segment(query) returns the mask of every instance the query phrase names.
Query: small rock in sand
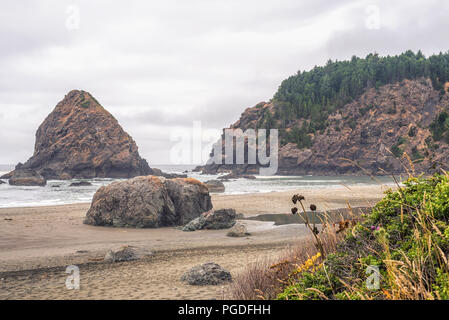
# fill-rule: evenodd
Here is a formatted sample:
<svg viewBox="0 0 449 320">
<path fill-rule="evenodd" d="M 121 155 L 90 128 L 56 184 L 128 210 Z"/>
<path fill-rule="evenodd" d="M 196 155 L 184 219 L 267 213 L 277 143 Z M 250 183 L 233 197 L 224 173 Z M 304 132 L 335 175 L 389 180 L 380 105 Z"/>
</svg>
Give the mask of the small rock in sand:
<svg viewBox="0 0 449 320">
<path fill-rule="evenodd" d="M 135 260 L 137 259 L 137 255 L 135 251 L 132 247 L 125 245 L 126 246 L 121 246 L 120 248 L 108 251 L 105 256 L 104 261 L 107 262 L 118 262 Z"/>
<path fill-rule="evenodd" d="M 236 214 L 235 209 L 219 209 L 221 210 L 209 211 L 204 213 L 197 218 L 191 221 L 182 228 L 183 231 L 192 231 L 204 229 L 210 229 L 214 230 L 231 228 L 236 222 L 235 220 Z"/>
<path fill-rule="evenodd" d="M 116 249 L 110 250 L 105 254 L 104 260 L 106 262 L 119 262 L 135 260 L 148 256 L 151 256 L 153 253 L 150 251 L 142 248 L 138 248 L 128 245 L 124 245 Z"/>
<path fill-rule="evenodd" d="M 211 262 L 196 266 L 191 269 L 181 276 L 181 281 L 187 282 L 190 285 L 216 285 L 232 281 L 232 277 L 229 271 L 226 270 L 218 264 Z"/>
<path fill-rule="evenodd" d="M 237 222 L 229 231 L 227 234 L 227 236 L 232 237 L 244 237 L 250 235 L 247 230 L 246 226 L 243 224 L 239 222 Z"/>
</svg>

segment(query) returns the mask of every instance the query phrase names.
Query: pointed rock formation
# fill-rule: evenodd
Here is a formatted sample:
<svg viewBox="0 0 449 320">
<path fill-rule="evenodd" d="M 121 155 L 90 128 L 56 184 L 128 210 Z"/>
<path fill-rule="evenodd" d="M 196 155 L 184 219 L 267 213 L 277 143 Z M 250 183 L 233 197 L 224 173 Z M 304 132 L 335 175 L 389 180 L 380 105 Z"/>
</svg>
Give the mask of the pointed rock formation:
<svg viewBox="0 0 449 320">
<path fill-rule="evenodd" d="M 96 178 L 129 178 L 142 175 L 148 175 L 154 173 L 146 161 L 140 157 L 136 143 L 123 129 L 115 118 L 88 92 L 77 90 L 73 90 L 68 93 L 62 101 L 58 103 L 54 109 L 40 126 L 36 134 L 35 150 L 33 156 L 24 164 L 19 164 L 16 169 L 31 169 L 48 179 Z M 13 177 L 13 172 L 3 176 L 6 178 Z"/>
</svg>

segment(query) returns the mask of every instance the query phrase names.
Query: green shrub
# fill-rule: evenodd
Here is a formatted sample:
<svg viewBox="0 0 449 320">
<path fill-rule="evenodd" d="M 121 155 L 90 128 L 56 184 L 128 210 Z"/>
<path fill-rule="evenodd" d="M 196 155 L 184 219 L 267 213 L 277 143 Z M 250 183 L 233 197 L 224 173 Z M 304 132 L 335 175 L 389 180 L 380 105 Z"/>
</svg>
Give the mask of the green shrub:
<svg viewBox="0 0 449 320">
<path fill-rule="evenodd" d="M 407 141 L 404 137 L 400 137 L 396 143 L 396 144 L 393 145 L 390 150 L 396 158 L 398 158 L 402 156 L 403 152 L 403 150 L 399 147 L 403 144 L 407 142 Z"/>
<path fill-rule="evenodd" d="M 443 111 L 436 117 L 429 127 L 430 130 L 435 141 L 444 141 L 448 143 L 449 143 L 449 114 L 445 111 Z"/>
<path fill-rule="evenodd" d="M 423 156 L 417 148 L 415 145 L 412 149 L 412 154 L 411 159 L 414 161 L 419 160 L 423 160 L 424 157 Z"/>
<path fill-rule="evenodd" d="M 384 197 L 339 245 L 335 253 L 327 255 L 321 267 L 312 272 L 302 273 L 299 277 L 291 278 L 289 283 L 278 297 L 280 299 L 429 299 L 449 299 L 449 266 L 446 258 L 449 253 L 449 177 L 445 175 L 436 175 L 428 178 L 418 177 L 409 178 L 399 190 L 387 190 Z M 380 290 L 369 290 L 365 284 L 367 266 L 378 266 L 380 273 Z"/>
<path fill-rule="evenodd" d="M 396 158 L 398 158 L 402 156 L 403 150 L 396 145 L 394 145 L 393 147 L 392 145 L 391 151 Z"/>
<path fill-rule="evenodd" d="M 416 135 L 417 130 L 416 127 L 412 126 L 412 128 L 411 126 L 408 132 L 408 136 L 411 137 L 415 137 Z"/>
</svg>

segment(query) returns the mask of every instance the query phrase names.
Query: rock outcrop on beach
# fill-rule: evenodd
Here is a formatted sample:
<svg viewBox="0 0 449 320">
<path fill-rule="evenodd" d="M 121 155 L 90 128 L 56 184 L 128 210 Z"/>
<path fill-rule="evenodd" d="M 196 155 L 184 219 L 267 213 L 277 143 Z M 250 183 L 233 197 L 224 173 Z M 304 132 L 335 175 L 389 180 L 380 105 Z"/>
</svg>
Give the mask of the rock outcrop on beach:
<svg viewBox="0 0 449 320">
<path fill-rule="evenodd" d="M 163 176 L 163 171 L 154 172 L 144 159 L 140 157 L 136 143 L 129 134 L 125 132 L 118 122 L 90 93 L 79 90 L 72 90 L 64 98 L 47 117 L 37 130 L 34 154 L 26 163 L 18 165 L 17 169 L 30 169 L 35 171 L 46 179 L 101 178 L 131 178 L 137 176 L 153 174 Z M 3 176 L 9 179 L 15 172 Z"/>
<path fill-rule="evenodd" d="M 15 170 L 9 180 L 9 184 L 15 186 L 44 186 L 47 184 L 47 180 L 41 175 L 35 171 L 31 169 L 17 169 L 19 170 Z"/>
<path fill-rule="evenodd" d="M 227 229 L 232 227 L 236 222 L 236 213 L 234 209 L 222 209 L 218 210 L 206 212 L 201 215 L 197 218 L 191 221 L 182 228 L 183 231 L 194 231 L 204 229 L 216 230 L 221 229 Z"/>
<path fill-rule="evenodd" d="M 211 199 L 207 187 L 199 181 L 191 178 L 181 178 L 169 179 L 153 176 L 141 176 L 126 181 L 116 182 L 100 188 L 95 194 L 90 208 L 86 215 L 84 223 L 92 225 L 122 227 L 152 228 L 183 225 L 204 213 L 212 209 Z"/>
<path fill-rule="evenodd" d="M 184 274 L 182 275 L 181 280 L 191 285 L 217 285 L 230 282 L 232 281 L 232 277 L 231 273 L 219 265 L 212 262 L 203 264 L 194 267 Z"/>
<path fill-rule="evenodd" d="M 218 193 L 222 193 L 225 191 L 225 187 L 223 183 L 224 182 L 222 182 L 218 180 L 210 180 L 205 182 L 204 182 L 210 192 Z"/>
</svg>

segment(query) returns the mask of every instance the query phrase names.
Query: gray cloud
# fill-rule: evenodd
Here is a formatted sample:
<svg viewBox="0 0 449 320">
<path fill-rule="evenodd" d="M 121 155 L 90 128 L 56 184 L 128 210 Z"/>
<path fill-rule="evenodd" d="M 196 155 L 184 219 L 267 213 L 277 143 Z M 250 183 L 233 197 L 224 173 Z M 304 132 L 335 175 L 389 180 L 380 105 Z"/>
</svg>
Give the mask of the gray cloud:
<svg viewBox="0 0 449 320">
<path fill-rule="evenodd" d="M 235 122 L 245 108 L 270 99 L 283 79 L 299 70 L 306 70 L 332 59 L 348 59 L 354 54 L 363 56 L 374 51 L 384 54 L 395 54 L 408 49 L 421 49 L 427 54 L 446 50 L 449 6 L 444 0 L 416 1 L 371 1 L 368 5 L 376 5 L 380 11 L 379 30 L 366 28 L 367 5 L 355 0 L 319 1 L 273 0 L 222 1 L 211 0 L 177 1 L 140 1 L 134 0 L 112 5 L 110 1 L 48 1 L 5 2 L 0 13 L 0 136 L 0 163 L 13 163 L 26 160 L 33 153 L 34 135 L 39 125 L 70 89 L 81 89 L 89 91 L 113 114 L 138 143 L 142 155 L 148 158 L 150 163 L 168 163 L 171 145 L 170 134 L 177 128 L 189 129 L 194 121 L 200 120 L 204 128 L 219 129 Z M 79 29 L 71 30 L 66 28 L 70 4 L 79 8 Z"/>
</svg>

